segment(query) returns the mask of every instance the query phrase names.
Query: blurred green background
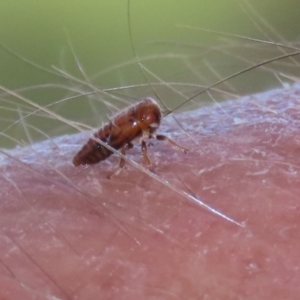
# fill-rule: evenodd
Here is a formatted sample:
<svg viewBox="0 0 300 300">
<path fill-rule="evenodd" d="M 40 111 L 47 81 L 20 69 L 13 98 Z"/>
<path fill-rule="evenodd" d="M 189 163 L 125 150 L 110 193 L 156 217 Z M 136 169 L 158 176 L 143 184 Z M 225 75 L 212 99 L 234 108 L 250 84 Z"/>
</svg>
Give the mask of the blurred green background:
<svg viewBox="0 0 300 300">
<path fill-rule="evenodd" d="M 130 102 L 144 95 L 158 96 L 170 109 L 201 89 L 201 85 L 207 86 L 231 74 L 262 61 L 292 51 L 287 49 L 281 50 L 273 45 L 266 45 L 240 39 L 189 29 L 177 25 L 183 25 L 213 30 L 296 46 L 300 36 L 299 16 L 300 1 L 265 0 L 261 1 L 214 1 L 191 0 L 187 1 L 169 0 L 131 0 L 129 7 L 127 0 L 109 0 L 87 1 L 69 0 L 35 1 L 31 0 L 11 1 L 6 0 L 0 2 L 0 42 L 5 46 L 0 48 L 0 85 L 15 91 L 41 105 L 56 103 L 49 108 L 64 117 L 97 127 L 113 112 L 106 103 L 119 107 L 124 107 L 122 100 Z M 25 115 L 34 111 L 33 107 L 16 98 L 1 92 L 0 105 L 0 147 L 12 147 L 19 143 L 29 143 L 47 138 L 45 133 L 51 136 L 74 132 L 71 127 L 44 114 L 36 113 L 22 120 Z M 238 95 L 262 91 L 275 87 L 282 86 L 276 72 L 296 76 L 299 72 L 298 57 L 276 62 L 266 68 L 261 68 L 240 76 L 219 88 L 228 93 L 215 93 L 214 98 L 220 101 Z M 79 93 L 94 91 L 89 84 L 102 89 L 141 85 L 138 87 L 118 89 L 108 94 L 99 93 L 93 96 L 76 98 L 60 103 L 54 102 Z M 77 81 L 66 79 L 43 70 L 42 68 L 55 72 L 54 66 L 87 83 L 81 84 Z M 196 104 L 212 102 L 206 93 L 195 100 Z M 182 83 L 171 86 L 178 91 L 172 90 L 166 83 Z M 137 60 L 146 68 L 143 74 Z M 32 65 L 24 60 L 29 60 L 41 68 Z M 131 26 L 131 35 L 129 31 L 129 17 Z M 9 47 L 15 54 L 4 48 Z M 136 52 L 137 57 L 132 47 L 132 41 Z M 284 81 L 292 82 L 284 77 Z"/>
</svg>

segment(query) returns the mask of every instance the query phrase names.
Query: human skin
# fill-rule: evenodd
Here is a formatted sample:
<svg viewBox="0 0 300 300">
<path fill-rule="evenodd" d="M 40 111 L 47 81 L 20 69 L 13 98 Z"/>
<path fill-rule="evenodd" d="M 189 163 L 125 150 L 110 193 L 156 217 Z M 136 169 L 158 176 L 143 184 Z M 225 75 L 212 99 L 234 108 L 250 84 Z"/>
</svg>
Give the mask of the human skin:
<svg viewBox="0 0 300 300">
<path fill-rule="evenodd" d="M 181 130 L 170 116 L 164 119 L 159 130 L 190 150 L 187 155 L 164 142 L 154 141 L 149 151 L 157 175 L 179 189 L 192 194 L 245 226 L 240 227 L 209 212 L 128 163 L 121 173 L 109 180 L 105 177 L 117 167 L 119 158 L 115 155 L 103 162 L 85 170 L 72 166 L 72 158 L 88 138 L 83 134 L 69 135 L 23 148 L 2 152 L 1 156 L 0 251 L 0 299 L 212 299 L 300 299 L 300 293 L 300 226 L 299 195 L 300 194 L 298 116 L 300 87 L 296 85 L 287 89 L 279 89 L 175 115 L 186 132 Z M 137 145 L 127 153 L 129 158 L 144 165 Z"/>
</svg>

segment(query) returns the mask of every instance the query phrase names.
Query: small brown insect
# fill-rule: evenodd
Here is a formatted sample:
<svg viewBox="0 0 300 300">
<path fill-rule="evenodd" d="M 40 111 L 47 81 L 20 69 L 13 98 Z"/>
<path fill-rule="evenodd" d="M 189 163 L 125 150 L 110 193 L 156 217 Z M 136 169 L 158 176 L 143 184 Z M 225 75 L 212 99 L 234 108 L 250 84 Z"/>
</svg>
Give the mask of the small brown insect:
<svg viewBox="0 0 300 300">
<path fill-rule="evenodd" d="M 156 134 L 156 130 L 160 124 L 162 116 L 160 109 L 157 103 L 154 99 L 148 97 L 116 115 L 112 121 L 105 125 L 96 132 L 94 136 L 113 148 L 117 150 L 121 149 L 121 152 L 124 156 L 127 150 L 133 147 L 132 141 L 137 138 L 140 137 L 141 148 L 143 157 L 151 171 L 153 167 L 147 152 L 147 145 L 146 141 L 152 138 L 156 138 L 158 140 L 165 140 L 169 142 L 174 146 L 182 150 L 187 154 L 187 149 L 180 146 L 175 142 L 166 136 L 160 134 Z M 74 157 L 73 162 L 74 166 L 95 164 L 108 158 L 113 152 L 91 138 Z M 113 173 L 112 175 L 119 172 L 124 166 L 125 160 L 121 158 L 118 170 Z"/>
</svg>

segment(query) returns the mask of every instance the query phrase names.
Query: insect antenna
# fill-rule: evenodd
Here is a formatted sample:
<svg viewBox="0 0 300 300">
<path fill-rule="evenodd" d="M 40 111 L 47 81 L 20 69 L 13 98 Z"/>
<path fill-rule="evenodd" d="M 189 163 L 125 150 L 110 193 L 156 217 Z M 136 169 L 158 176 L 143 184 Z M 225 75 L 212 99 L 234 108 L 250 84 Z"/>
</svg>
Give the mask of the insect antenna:
<svg viewBox="0 0 300 300">
<path fill-rule="evenodd" d="M 263 66 L 272 62 L 298 55 L 300 54 L 300 50 L 298 48 L 298 51 L 287 54 L 281 55 L 261 62 L 237 72 L 230 75 L 222 79 L 203 89 L 192 96 L 188 99 L 184 101 L 180 104 L 173 108 L 172 111 L 166 114 L 167 115 L 180 108 L 193 99 L 211 89 L 225 82 L 242 74 L 250 71 L 261 66 Z"/>
<path fill-rule="evenodd" d="M 168 182 L 162 179 L 158 176 L 147 170 L 147 174 L 156 180 L 162 183 L 169 188 L 179 194 L 199 205 L 205 209 L 218 216 L 232 223 L 241 227 L 244 227 L 244 224 L 238 222 L 222 213 L 210 206 L 191 194 L 188 193 L 183 190 L 177 188 Z M 136 60 L 139 66 L 145 80 L 147 81 L 153 92 L 162 104 L 166 110 L 164 116 L 168 115 L 176 109 L 170 111 L 166 106 L 160 99 L 160 98 L 149 81 L 144 71 L 144 68 L 140 61 L 139 57 L 136 51 L 133 40 L 131 24 L 130 4 L 130 0 L 127 1 L 128 11 L 127 9 L 128 19 L 128 26 L 131 44 L 132 49 L 135 55 Z M 180 123 L 173 116 L 177 123 Z M 185 103 L 192 99 L 189 99 L 184 102 Z M 135 162 L 132 163 L 136 164 Z"/>
<path fill-rule="evenodd" d="M 131 47 L 135 56 L 135 59 L 139 66 L 139 70 L 140 69 L 143 76 L 143 77 L 150 87 L 152 91 L 156 97 L 160 102 L 163 106 L 165 110 L 169 110 L 168 109 L 164 103 L 160 100 L 160 98 L 157 93 L 154 89 L 148 78 L 145 73 L 144 68 L 144 67 L 141 63 L 133 41 L 132 29 L 131 20 L 131 15 L 130 0 L 128 0 L 127 3 L 127 18 L 128 28 L 130 40 Z"/>
<path fill-rule="evenodd" d="M 152 76 L 165 84 L 167 85 L 167 87 L 179 94 L 185 97 L 185 95 L 174 88 L 167 83 L 165 82 L 152 72 L 142 64 L 139 57 L 134 44 L 132 30 L 131 17 L 130 0 L 128 0 L 128 8 L 127 12 L 128 16 L 127 18 L 128 22 L 128 28 L 130 39 L 130 43 L 137 62 L 142 73 L 143 77 L 150 87 L 152 91 L 163 107 L 162 115 L 164 117 L 172 113 L 175 110 L 170 110 L 161 99 L 158 94 L 153 87 L 151 83 L 146 75 L 145 70 Z M 172 117 L 178 126 L 181 130 L 183 132 L 192 140 L 197 144 L 198 144 L 194 137 L 193 137 L 184 129 L 182 125 L 173 114 Z"/>
</svg>

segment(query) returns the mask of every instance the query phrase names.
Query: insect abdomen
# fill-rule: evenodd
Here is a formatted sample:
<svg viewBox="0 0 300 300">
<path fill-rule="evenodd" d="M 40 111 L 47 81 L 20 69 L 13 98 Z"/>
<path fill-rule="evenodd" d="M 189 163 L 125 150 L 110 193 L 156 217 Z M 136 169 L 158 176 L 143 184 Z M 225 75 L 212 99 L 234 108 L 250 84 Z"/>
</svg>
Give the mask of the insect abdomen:
<svg viewBox="0 0 300 300">
<path fill-rule="evenodd" d="M 150 98 L 145 98 L 144 100 L 130 107 L 126 110 L 120 113 L 110 122 L 102 127 L 94 136 L 106 144 L 117 150 L 121 149 L 122 147 L 127 148 L 131 146 L 131 142 L 136 138 L 142 135 L 143 131 L 150 138 L 160 124 L 161 114 L 158 106 L 154 100 Z M 95 164 L 108 158 L 113 152 L 107 149 L 107 148 L 91 138 L 88 141 L 76 155 L 73 160 L 74 166 L 90 164 Z"/>
<path fill-rule="evenodd" d="M 115 118 L 113 123 L 111 122 L 99 129 L 99 131 L 94 134 L 94 136 L 113 148 L 118 150 L 137 137 L 142 131 L 137 126 L 133 126 L 128 118 L 128 114 L 133 112 L 130 110 L 123 114 L 120 114 Z M 73 163 L 75 166 L 89 164 L 95 164 L 108 158 L 113 152 L 109 150 L 104 146 L 92 139 L 89 139 L 88 141 L 77 154 L 73 159 Z"/>
<path fill-rule="evenodd" d="M 91 137 L 88 141 L 76 155 L 73 160 L 73 163 L 75 166 L 89 164 L 95 164 L 108 158 L 113 152 L 112 152 L 93 139 Z M 109 135 L 110 128 L 111 126 L 111 122 L 103 127 L 96 133 L 93 135 L 105 143 L 107 143 L 108 140 L 106 136 Z"/>
</svg>

